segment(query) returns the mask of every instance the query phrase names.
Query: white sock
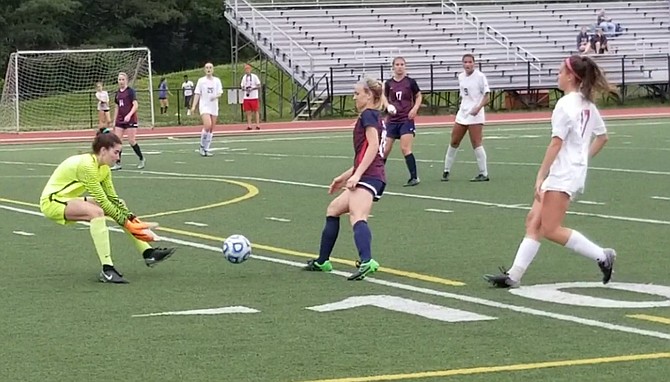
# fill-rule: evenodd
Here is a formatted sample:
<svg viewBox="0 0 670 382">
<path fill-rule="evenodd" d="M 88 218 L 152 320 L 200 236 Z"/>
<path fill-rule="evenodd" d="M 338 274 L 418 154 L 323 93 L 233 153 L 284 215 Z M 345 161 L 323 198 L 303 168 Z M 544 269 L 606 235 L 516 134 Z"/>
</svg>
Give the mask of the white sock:
<svg viewBox="0 0 670 382">
<path fill-rule="evenodd" d="M 211 143 L 213 139 L 213 132 L 208 132 L 206 136 L 205 144 L 204 147 L 205 151 L 209 151 L 210 149 Z"/>
<path fill-rule="evenodd" d="M 572 250 L 581 255 L 596 261 L 602 261 L 605 257 L 604 253 L 603 248 L 597 245 L 585 237 L 579 232 L 573 229 L 572 232 L 565 246 L 567 248 Z"/>
<path fill-rule="evenodd" d="M 458 148 L 455 148 L 450 145 L 449 144 L 445 157 L 444 171 L 446 172 L 450 172 L 450 170 L 455 160 L 457 152 L 458 152 Z"/>
<path fill-rule="evenodd" d="M 473 150 L 474 151 L 476 159 L 479 169 L 479 173 L 485 176 L 488 176 L 487 167 L 487 158 L 486 153 L 482 145 Z"/>
<path fill-rule="evenodd" d="M 520 282 L 526 270 L 532 262 L 539 250 L 541 243 L 533 239 L 526 237 L 525 236 L 518 248 L 513 265 L 508 272 L 510 279 L 516 282 Z"/>
<path fill-rule="evenodd" d="M 203 129 L 201 132 L 200 145 L 201 149 L 204 149 L 206 143 L 207 137 L 207 131 Z"/>
</svg>

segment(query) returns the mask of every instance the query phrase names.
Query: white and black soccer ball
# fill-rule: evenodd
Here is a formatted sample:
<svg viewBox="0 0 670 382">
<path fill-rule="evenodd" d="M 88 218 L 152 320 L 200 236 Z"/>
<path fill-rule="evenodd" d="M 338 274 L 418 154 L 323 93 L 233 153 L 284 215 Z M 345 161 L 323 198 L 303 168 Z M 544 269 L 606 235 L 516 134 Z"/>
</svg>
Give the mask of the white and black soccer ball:
<svg viewBox="0 0 670 382">
<path fill-rule="evenodd" d="M 239 264 L 247 260 L 251 256 L 252 250 L 251 244 L 249 240 L 244 236 L 239 234 L 235 234 L 230 236 L 224 240 L 222 250 L 224 257 L 230 262 L 235 264 Z"/>
</svg>

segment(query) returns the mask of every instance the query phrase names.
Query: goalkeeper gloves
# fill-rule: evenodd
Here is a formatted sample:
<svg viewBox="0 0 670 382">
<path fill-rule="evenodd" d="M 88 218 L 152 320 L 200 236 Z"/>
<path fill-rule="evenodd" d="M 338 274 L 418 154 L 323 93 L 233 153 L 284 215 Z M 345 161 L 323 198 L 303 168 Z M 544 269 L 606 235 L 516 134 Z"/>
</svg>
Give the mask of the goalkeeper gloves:
<svg viewBox="0 0 670 382">
<path fill-rule="evenodd" d="M 135 216 L 131 214 L 125 222 L 124 221 L 123 227 L 135 237 L 139 240 L 147 242 L 151 242 L 157 240 L 151 229 L 156 227 L 159 225 L 156 223 L 152 223 L 144 222 L 139 219 Z"/>
</svg>

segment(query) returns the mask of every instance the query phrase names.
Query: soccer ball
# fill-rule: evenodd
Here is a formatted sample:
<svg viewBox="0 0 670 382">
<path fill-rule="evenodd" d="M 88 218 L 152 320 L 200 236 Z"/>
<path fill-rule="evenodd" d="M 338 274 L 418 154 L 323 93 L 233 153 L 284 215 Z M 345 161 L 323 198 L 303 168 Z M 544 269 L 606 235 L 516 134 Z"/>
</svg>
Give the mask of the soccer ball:
<svg viewBox="0 0 670 382">
<path fill-rule="evenodd" d="M 226 259 L 230 262 L 236 264 L 242 263 L 247 260 L 250 256 L 252 252 L 251 243 L 246 237 L 242 235 L 237 234 L 227 237 L 223 243 L 223 254 Z"/>
</svg>

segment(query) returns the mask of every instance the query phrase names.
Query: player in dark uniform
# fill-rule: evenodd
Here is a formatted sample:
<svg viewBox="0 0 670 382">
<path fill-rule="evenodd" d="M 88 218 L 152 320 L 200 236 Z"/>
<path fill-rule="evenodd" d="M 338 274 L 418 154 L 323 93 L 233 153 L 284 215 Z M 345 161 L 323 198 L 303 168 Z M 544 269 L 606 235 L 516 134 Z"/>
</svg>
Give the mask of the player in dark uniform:
<svg viewBox="0 0 670 382">
<path fill-rule="evenodd" d="M 121 72 L 118 76 L 119 89 L 116 94 L 114 100 L 116 107 L 114 112 L 115 134 L 122 140 L 125 133 L 131 146 L 140 160 L 136 168 L 141 169 L 145 167 L 145 160 L 139 146 L 136 141 L 136 131 L 138 127 L 137 111 L 138 107 L 135 90 L 128 86 L 128 78 L 126 73 Z M 121 163 L 121 155 L 115 165 L 110 169 L 114 170 L 118 170 L 122 168 Z"/>
<path fill-rule="evenodd" d="M 422 102 L 422 96 L 418 85 L 415 80 L 406 75 L 406 62 L 404 58 L 400 57 L 396 57 L 393 61 L 393 65 L 394 77 L 386 81 L 384 88 L 384 102 L 388 112 L 389 116 L 387 127 L 388 131 L 384 158 L 388 158 L 393 146 L 395 140 L 400 139 L 401 150 L 411 177 L 404 186 L 414 186 L 419 184 L 420 182 L 417 172 L 416 160 L 412 151 L 412 145 L 415 134 L 415 126 L 414 119 Z"/>
<path fill-rule="evenodd" d="M 353 140 L 355 157 L 353 166 L 334 179 L 330 185 L 329 191 L 330 195 L 341 188 L 345 190 L 328 205 L 326 213 L 326 221 L 321 238 L 319 257 L 308 262 L 304 270 L 330 272 L 333 268 L 329 258 L 338 236 L 340 224 L 340 216 L 348 212 L 350 222 L 353 226 L 354 240 L 359 253 L 360 260 L 357 264 L 358 270 L 350 276 L 348 280 L 361 280 L 378 269 L 380 264 L 371 257 L 371 242 L 372 236 L 367 221 L 373 202 L 379 200 L 383 193 L 386 184 L 385 165 L 383 157 L 385 143 L 386 131 L 379 109 L 381 108 L 382 83 L 373 79 L 366 79 L 356 84 L 354 97 L 356 107 L 360 114 L 353 131 Z"/>
</svg>

